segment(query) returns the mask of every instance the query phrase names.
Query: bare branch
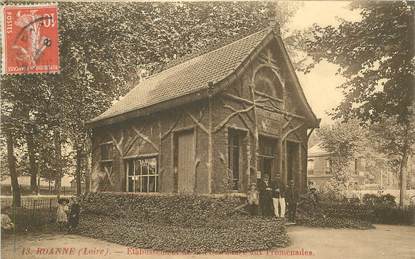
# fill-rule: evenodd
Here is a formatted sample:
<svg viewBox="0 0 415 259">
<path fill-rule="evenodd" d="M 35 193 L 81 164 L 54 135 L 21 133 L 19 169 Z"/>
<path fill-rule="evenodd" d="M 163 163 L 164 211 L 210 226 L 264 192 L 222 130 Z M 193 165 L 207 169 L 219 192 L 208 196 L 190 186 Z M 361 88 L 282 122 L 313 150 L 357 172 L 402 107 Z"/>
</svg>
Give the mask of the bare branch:
<svg viewBox="0 0 415 259">
<path fill-rule="evenodd" d="M 283 130 L 287 127 L 288 127 L 291 122 L 293 118 L 291 118 L 283 125 L 282 130 Z"/>
<path fill-rule="evenodd" d="M 288 135 L 302 127 L 304 124 L 305 123 L 302 123 L 297 126 L 293 128 L 288 131 L 283 135 L 282 140 L 283 142 L 288 136 Z"/>
<path fill-rule="evenodd" d="M 122 131 L 121 139 L 118 141 L 117 141 L 112 133 L 109 133 L 109 134 L 111 137 L 115 146 L 119 153 L 122 158 L 123 156 L 123 152 L 122 147 L 121 145 L 124 139 L 124 135 Z"/>
<path fill-rule="evenodd" d="M 194 117 L 191 113 L 187 112 L 188 116 L 193 120 L 195 124 L 207 134 L 209 134 L 209 130 L 201 123 Z"/>
<path fill-rule="evenodd" d="M 113 186 L 113 183 L 111 178 L 111 174 L 106 166 L 105 168 L 104 166 L 104 170 L 108 178 L 110 185 Z"/>
<path fill-rule="evenodd" d="M 156 151 L 159 151 L 158 147 L 146 136 L 140 132 L 137 128 L 133 126 L 133 129 L 139 137 L 140 137 L 148 143 L 151 144 Z"/>
<path fill-rule="evenodd" d="M 125 153 L 127 154 L 129 152 L 133 145 L 136 141 L 138 138 L 138 136 L 134 136 L 131 140 L 129 144 L 126 145 Z"/>
<path fill-rule="evenodd" d="M 180 115 L 177 119 L 167 131 L 163 134 L 162 133 L 161 139 L 163 140 L 165 138 L 174 130 L 178 123 L 181 119 L 183 117 L 181 113 Z"/>
<path fill-rule="evenodd" d="M 246 103 L 252 105 L 253 105 L 253 102 L 250 100 L 246 99 L 230 94 L 225 94 L 224 96 L 229 98 L 230 99 L 234 100 L 234 101 Z"/>
<path fill-rule="evenodd" d="M 253 105 L 245 109 L 236 111 L 231 114 L 223 120 L 220 124 L 215 127 L 213 131 L 216 132 L 218 131 L 226 125 L 226 123 L 235 116 L 241 113 L 245 113 L 251 111 L 255 106 Z"/>
</svg>

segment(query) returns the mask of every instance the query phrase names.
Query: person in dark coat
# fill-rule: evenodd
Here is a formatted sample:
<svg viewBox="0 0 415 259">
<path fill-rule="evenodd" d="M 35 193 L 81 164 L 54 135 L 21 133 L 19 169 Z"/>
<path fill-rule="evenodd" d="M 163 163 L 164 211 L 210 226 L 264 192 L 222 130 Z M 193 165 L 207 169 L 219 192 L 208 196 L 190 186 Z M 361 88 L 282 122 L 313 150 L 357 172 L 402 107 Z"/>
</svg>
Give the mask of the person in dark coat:
<svg viewBox="0 0 415 259">
<path fill-rule="evenodd" d="M 269 180 L 269 175 L 264 175 L 262 179 L 260 180 L 258 185 L 259 193 L 259 204 L 261 209 L 262 215 L 268 217 L 268 216 L 272 216 L 273 212 L 272 197 L 272 188 Z"/>
<path fill-rule="evenodd" d="M 78 198 L 73 198 L 72 201 L 70 208 L 68 220 L 68 231 L 70 232 L 77 228 L 79 222 L 80 208 L 81 208 L 78 200 L 76 199 Z"/>
<path fill-rule="evenodd" d="M 290 222 L 295 222 L 297 206 L 299 195 L 297 190 L 294 184 L 294 180 L 290 180 L 289 184 L 287 187 L 285 192 L 287 205 L 288 211 L 288 218 Z"/>
</svg>

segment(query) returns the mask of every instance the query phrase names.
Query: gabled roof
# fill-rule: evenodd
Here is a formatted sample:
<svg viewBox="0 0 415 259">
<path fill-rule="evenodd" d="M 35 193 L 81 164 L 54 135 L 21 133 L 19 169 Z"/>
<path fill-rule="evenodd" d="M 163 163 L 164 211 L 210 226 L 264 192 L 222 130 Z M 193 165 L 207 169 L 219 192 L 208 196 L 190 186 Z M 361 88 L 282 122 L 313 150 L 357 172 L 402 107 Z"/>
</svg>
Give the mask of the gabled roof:
<svg viewBox="0 0 415 259">
<path fill-rule="evenodd" d="M 279 36 L 276 36 L 271 29 L 265 29 L 229 44 L 220 48 L 199 56 L 167 69 L 144 80 L 131 90 L 128 94 L 102 114 L 87 123 L 92 127 L 106 125 L 125 120 L 126 119 L 150 114 L 154 112 L 202 99 L 221 90 L 232 81 L 232 76 L 240 72 L 253 57 L 257 55 L 262 48 L 271 40 L 276 38 L 282 48 L 285 54 L 284 58 L 289 58 Z M 300 97 L 304 100 L 311 119 L 313 121 L 318 121 L 308 104 L 300 87 Z M 291 63 L 288 59 L 290 70 L 293 69 Z M 299 85 L 297 77 L 294 81 Z"/>
</svg>

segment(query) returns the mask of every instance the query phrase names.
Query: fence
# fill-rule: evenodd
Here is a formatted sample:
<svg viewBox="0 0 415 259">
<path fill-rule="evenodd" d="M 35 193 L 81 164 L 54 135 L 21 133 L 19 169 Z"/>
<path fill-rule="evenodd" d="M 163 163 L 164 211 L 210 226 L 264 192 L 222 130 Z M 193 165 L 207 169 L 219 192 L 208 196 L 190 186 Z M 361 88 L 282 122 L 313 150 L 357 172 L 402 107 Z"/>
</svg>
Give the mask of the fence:
<svg viewBox="0 0 415 259">
<path fill-rule="evenodd" d="M 62 186 L 61 189 L 61 195 L 69 195 L 76 194 L 76 187 Z M 46 186 L 41 186 L 39 189 L 39 194 L 42 195 L 49 195 L 56 194 L 56 190 L 55 192 L 53 189 Z M 11 188 L 9 185 L 5 185 L 1 186 L 1 195 L 12 195 Z M 20 186 L 20 190 L 22 195 L 29 195 L 34 194 L 30 191 L 30 187 L 26 186 Z M 82 186 L 81 191 L 82 192 L 86 191 L 85 190 L 85 186 Z"/>
<path fill-rule="evenodd" d="M 2 209 L 8 208 L 4 213 L 8 214 L 16 226 L 16 229 L 21 231 L 24 230 L 26 231 L 34 228 L 35 227 L 43 226 L 51 223 L 55 221 L 56 217 L 56 212 L 58 203 L 56 197 L 38 197 L 22 197 L 21 203 L 21 207 L 14 208 L 12 203 L 12 199 L 8 197 L 6 198 L 1 197 L 1 205 Z"/>
</svg>

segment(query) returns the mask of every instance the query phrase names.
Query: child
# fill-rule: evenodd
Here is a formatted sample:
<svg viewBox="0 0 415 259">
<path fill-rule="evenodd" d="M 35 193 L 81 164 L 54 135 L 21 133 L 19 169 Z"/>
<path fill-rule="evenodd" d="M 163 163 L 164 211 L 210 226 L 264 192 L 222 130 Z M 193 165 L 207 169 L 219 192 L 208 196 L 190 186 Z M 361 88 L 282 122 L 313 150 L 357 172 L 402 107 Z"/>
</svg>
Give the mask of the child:
<svg viewBox="0 0 415 259">
<path fill-rule="evenodd" d="M 12 232 L 14 228 L 14 224 L 10 218 L 8 214 L 12 215 L 11 210 L 10 208 L 3 208 L 1 212 L 1 229 L 2 233 L 10 233 Z"/>
<path fill-rule="evenodd" d="M 64 228 L 68 221 L 67 214 L 68 211 L 67 200 L 63 199 L 59 199 L 58 201 L 57 216 L 57 222 L 60 232 Z"/>
<path fill-rule="evenodd" d="M 69 227 L 68 231 L 70 232 L 74 230 L 78 225 L 79 221 L 80 207 L 79 203 L 76 197 L 72 198 L 72 203 L 70 207 L 69 217 L 68 222 L 68 227 Z"/>
<path fill-rule="evenodd" d="M 256 216 L 258 212 L 259 200 L 259 193 L 256 189 L 256 185 L 254 182 L 252 185 L 251 183 L 250 189 L 247 194 L 248 202 L 248 206 L 250 214 L 254 216 L 255 214 Z"/>
</svg>

